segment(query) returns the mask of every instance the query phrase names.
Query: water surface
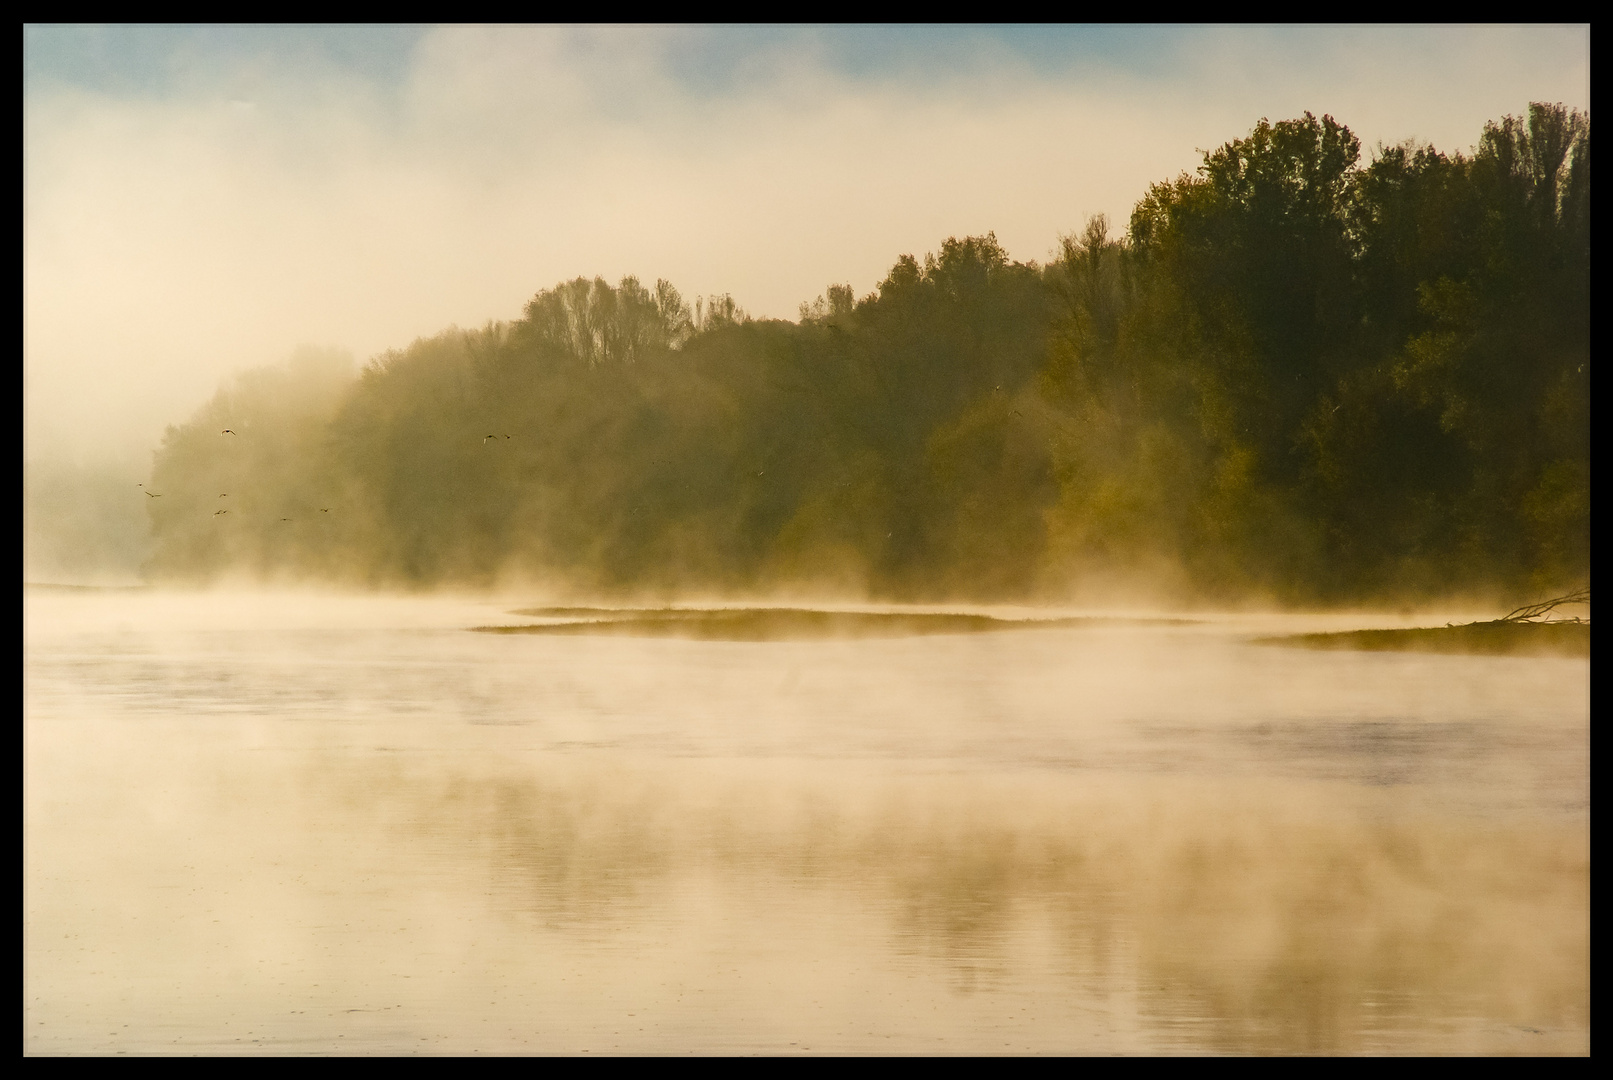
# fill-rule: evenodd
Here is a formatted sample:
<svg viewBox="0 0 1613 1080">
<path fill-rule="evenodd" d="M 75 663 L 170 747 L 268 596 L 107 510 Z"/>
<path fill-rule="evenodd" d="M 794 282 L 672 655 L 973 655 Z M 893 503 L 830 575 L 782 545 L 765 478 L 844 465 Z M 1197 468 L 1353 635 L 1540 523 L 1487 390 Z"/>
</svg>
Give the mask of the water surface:
<svg viewBox="0 0 1613 1080">
<path fill-rule="evenodd" d="M 1344 618 L 1225 618 L 1186 623 L 1088 621 L 978 632 L 889 633 L 891 618 L 849 620 L 882 633 L 698 636 L 467 633 L 468 628 L 573 620 L 518 604 L 432 598 L 30 591 L 24 595 L 24 1048 L 26 1053 L 1391 1053 L 1589 1052 L 1589 661 L 1582 659 L 1317 652 L 1251 645 L 1256 636 L 1369 625 Z M 1081 612 L 957 611 L 969 619 L 1077 618 Z"/>
</svg>

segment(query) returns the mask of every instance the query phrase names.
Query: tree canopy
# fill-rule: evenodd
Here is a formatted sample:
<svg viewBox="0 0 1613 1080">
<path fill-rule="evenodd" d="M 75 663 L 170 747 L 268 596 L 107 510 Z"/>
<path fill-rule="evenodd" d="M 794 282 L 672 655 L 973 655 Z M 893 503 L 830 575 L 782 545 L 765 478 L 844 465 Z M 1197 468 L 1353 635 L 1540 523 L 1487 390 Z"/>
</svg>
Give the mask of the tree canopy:
<svg viewBox="0 0 1613 1080">
<path fill-rule="evenodd" d="M 573 279 L 537 293 L 516 321 L 451 330 L 375 358 L 354 376 L 316 358 L 244 378 L 167 435 L 156 456 L 153 575 L 204 578 L 232 571 L 385 584 L 487 584 L 513 576 L 591 590 L 756 592 L 791 586 L 896 599 L 997 599 L 1063 596 L 1100 582 L 1149 582 L 1209 598 L 1257 594 L 1306 603 L 1577 584 L 1589 575 L 1589 117 L 1539 103 L 1486 126 L 1471 156 L 1408 143 L 1363 156 L 1356 136 L 1329 116 L 1259 123 L 1249 134 L 1207 153 L 1198 171 L 1150 187 L 1119 238 L 1102 217 L 1064 238 L 1048 265 L 1012 261 L 993 235 L 947 239 L 923 259 L 903 254 L 869 296 L 834 283 L 792 322 L 749 318 L 728 295 L 686 301 L 668 281 Z"/>
</svg>

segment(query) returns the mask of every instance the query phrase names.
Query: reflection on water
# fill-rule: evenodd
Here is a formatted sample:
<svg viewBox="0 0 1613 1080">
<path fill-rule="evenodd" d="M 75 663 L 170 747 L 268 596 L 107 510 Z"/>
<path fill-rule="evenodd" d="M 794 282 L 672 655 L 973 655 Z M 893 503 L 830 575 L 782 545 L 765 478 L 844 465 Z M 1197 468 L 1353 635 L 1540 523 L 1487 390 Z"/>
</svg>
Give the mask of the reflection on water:
<svg viewBox="0 0 1613 1080">
<path fill-rule="evenodd" d="M 1588 662 L 1576 660 L 1299 652 L 1252 647 L 1241 624 L 1072 626 L 1033 633 L 768 642 L 464 634 L 502 609 L 444 600 L 30 594 L 25 607 L 25 1051 L 60 1052 L 1500 1052 L 1589 1052 Z"/>
</svg>

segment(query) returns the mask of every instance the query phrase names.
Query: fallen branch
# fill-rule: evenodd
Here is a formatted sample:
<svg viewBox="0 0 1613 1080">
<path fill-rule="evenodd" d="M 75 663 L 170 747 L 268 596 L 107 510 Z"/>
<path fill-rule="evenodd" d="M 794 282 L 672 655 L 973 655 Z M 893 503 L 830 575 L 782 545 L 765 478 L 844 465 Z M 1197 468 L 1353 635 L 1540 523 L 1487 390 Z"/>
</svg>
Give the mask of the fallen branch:
<svg viewBox="0 0 1613 1080">
<path fill-rule="evenodd" d="M 1497 621 L 1502 622 L 1535 622 L 1559 606 L 1571 604 L 1590 604 L 1590 590 L 1588 585 L 1561 597 L 1518 608 Z M 1561 621 L 1581 622 L 1578 617 Z"/>
</svg>

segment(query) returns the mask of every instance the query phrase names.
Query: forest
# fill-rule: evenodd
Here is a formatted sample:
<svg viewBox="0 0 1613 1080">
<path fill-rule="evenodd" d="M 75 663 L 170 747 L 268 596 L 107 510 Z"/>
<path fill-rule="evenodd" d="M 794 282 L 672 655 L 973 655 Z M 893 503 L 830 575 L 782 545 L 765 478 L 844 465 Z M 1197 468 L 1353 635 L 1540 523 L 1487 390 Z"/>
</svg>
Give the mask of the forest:
<svg viewBox="0 0 1613 1080">
<path fill-rule="evenodd" d="M 1122 595 L 1326 605 L 1566 588 L 1589 580 L 1589 116 L 1539 103 L 1486 126 L 1469 155 L 1408 143 L 1363 157 L 1358 138 L 1330 116 L 1268 122 L 1206 154 L 1197 171 L 1151 185 L 1123 227 L 1096 216 L 1044 264 L 1012 261 L 992 235 L 947 239 L 923 258 L 903 254 L 868 296 L 832 284 L 793 321 L 749 318 L 728 295 L 686 300 L 670 282 L 578 278 L 538 292 L 517 319 L 470 330 L 450 328 L 363 365 L 316 350 L 239 378 L 163 439 L 149 479 L 153 580 L 201 582 L 235 576 L 381 587 L 483 587 L 534 583 L 579 594 L 836 596 L 894 601 L 1022 601 Z"/>
</svg>

